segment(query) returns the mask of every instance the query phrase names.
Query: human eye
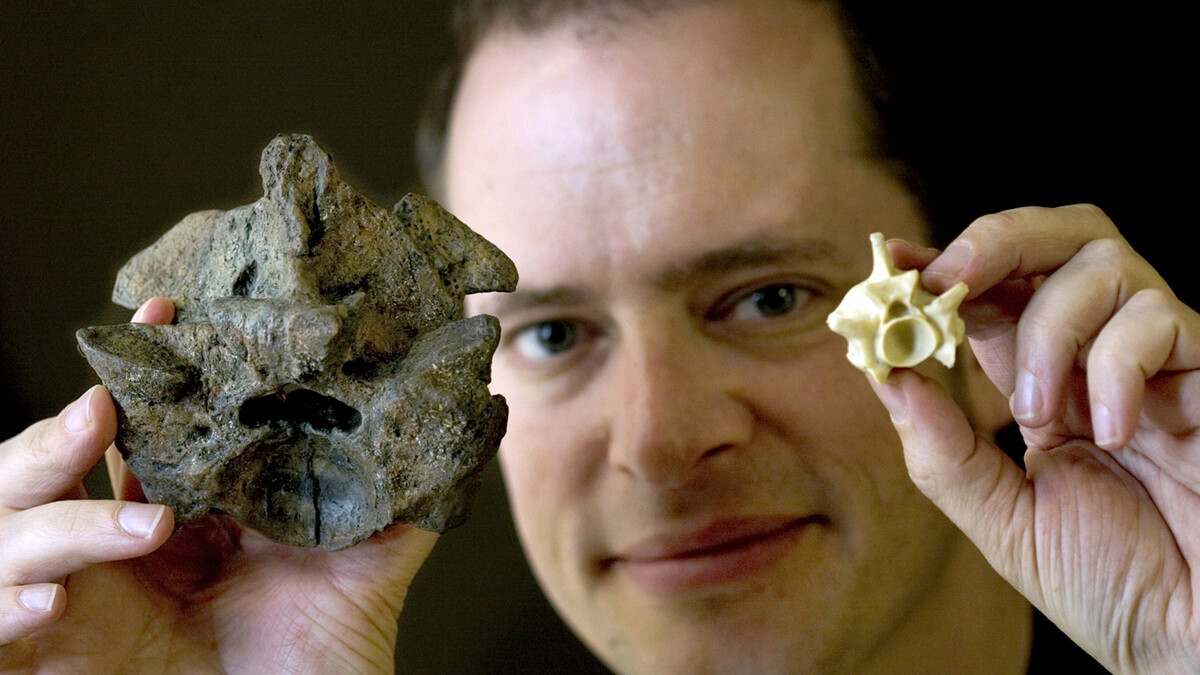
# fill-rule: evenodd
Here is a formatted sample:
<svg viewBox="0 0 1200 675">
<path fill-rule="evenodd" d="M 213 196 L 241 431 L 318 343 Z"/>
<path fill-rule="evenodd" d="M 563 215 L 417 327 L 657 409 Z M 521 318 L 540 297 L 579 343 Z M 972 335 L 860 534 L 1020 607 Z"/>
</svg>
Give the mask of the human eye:
<svg viewBox="0 0 1200 675">
<path fill-rule="evenodd" d="M 701 299 L 701 315 L 707 330 L 719 339 L 748 348 L 761 349 L 794 348 L 826 333 L 823 329 L 825 317 L 832 308 L 830 299 L 836 295 L 832 284 L 808 277 L 784 274 L 757 276 L 726 286 L 724 292 L 716 293 L 711 301 L 705 302 Z"/>
<path fill-rule="evenodd" d="M 781 281 L 752 285 L 746 288 L 740 288 L 728 294 L 717 303 L 708 314 L 710 320 L 742 322 L 754 322 L 787 319 L 804 312 L 821 293 L 813 286 L 791 281 Z"/>
<path fill-rule="evenodd" d="M 728 318 L 736 320 L 750 320 L 780 318 L 788 315 L 806 302 L 809 291 L 794 284 L 775 284 L 754 290 L 745 295 L 735 299 Z"/>
<path fill-rule="evenodd" d="M 561 319 L 552 319 L 529 324 L 516 329 L 511 340 L 511 347 L 522 361 L 537 364 L 541 364 L 564 359 L 581 349 L 592 336 L 592 332 L 583 322 Z"/>
</svg>

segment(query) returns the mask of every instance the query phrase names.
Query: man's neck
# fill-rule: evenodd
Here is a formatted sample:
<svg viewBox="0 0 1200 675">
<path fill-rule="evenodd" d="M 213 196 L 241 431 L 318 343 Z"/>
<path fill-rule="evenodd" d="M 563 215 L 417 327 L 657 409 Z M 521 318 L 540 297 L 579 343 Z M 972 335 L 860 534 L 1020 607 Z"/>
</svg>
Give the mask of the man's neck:
<svg viewBox="0 0 1200 675">
<path fill-rule="evenodd" d="M 879 673 L 897 673 L 1018 675 L 1026 673 L 1031 648 L 1033 611 L 1028 602 L 994 571 L 965 535 L 955 538 L 955 548 L 948 561 L 946 573 L 916 609 L 908 622 L 892 636 L 875 661 Z"/>
</svg>

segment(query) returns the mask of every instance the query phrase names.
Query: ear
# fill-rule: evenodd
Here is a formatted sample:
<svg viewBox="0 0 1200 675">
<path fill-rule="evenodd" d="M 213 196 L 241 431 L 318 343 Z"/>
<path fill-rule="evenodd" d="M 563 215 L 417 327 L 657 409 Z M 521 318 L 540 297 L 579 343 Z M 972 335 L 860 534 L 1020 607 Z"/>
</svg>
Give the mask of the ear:
<svg viewBox="0 0 1200 675">
<path fill-rule="evenodd" d="M 956 401 L 965 413 L 977 433 L 993 441 L 998 431 L 1012 424 L 1013 420 L 1008 399 L 992 382 L 983 371 L 970 348 L 965 342 L 958 350 L 957 360 L 951 379 L 951 388 Z"/>
</svg>

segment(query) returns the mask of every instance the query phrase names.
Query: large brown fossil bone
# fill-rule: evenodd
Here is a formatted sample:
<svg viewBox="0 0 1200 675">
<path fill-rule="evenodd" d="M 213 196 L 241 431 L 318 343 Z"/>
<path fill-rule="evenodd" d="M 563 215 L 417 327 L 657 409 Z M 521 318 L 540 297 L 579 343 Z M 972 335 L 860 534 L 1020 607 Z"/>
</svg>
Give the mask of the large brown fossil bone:
<svg viewBox="0 0 1200 675">
<path fill-rule="evenodd" d="M 178 322 L 168 326 L 131 324 L 82 329 L 77 336 L 82 351 L 116 400 L 120 427 L 116 443 L 151 500 L 172 506 L 179 524 L 213 512 L 226 513 L 282 543 L 340 550 L 399 520 L 440 532 L 464 521 L 483 467 L 494 455 L 505 428 L 508 410 L 502 398 L 489 394 L 490 360 L 498 341 L 498 324 L 491 316 L 461 317 L 464 293 L 513 290 L 518 275 L 509 258 L 430 199 L 409 194 L 389 213 L 355 192 L 337 175 L 331 158 L 307 135 L 276 137 L 262 153 L 263 198 L 240 208 L 191 214 L 119 270 L 113 301 L 132 309 L 156 294 L 174 300 Z"/>
</svg>

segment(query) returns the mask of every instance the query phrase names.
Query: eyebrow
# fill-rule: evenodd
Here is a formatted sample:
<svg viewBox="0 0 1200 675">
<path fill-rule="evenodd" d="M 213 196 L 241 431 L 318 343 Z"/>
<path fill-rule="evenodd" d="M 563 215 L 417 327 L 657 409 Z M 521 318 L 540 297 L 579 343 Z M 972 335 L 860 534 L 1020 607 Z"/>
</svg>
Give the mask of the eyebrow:
<svg viewBox="0 0 1200 675">
<path fill-rule="evenodd" d="M 826 239 L 810 238 L 799 240 L 768 238 L 758 238 L 741 243 L 702 253 L 678 265 L 671 266 L 654 275 L 650 280 L 654 285 L 666 290 L 673 290 L 684 287 L 706 277 L 736 270 L 783 263 L 794 264 L 839 263 L 838 247 Z M 564 307 L 584 305 L 594 300 L 594 295 L 583 288 L 571 286 L 557 286 L 539 290 L 517 290 L 511 293 L 491 294 L 487 301 L 486 312 L 499 314 L 543 307 Z"/>
<path fill-rule="evenodd" d="M 688 285 L 706 277 L 741 269 L 784 263 L 791 264 L 814 264 L 820 262 L 837 262 L 837 247 L 827 239 L 809 238 L 800 240 L 769 238 L 751 240 L 727 247 L 705 252 L 679 265 L 667 268 L 653 278 L 655 285 L 665 289 L 674 289 Z"/>
<path fill-rule="evenodd" d="M 511 293 L 495 294 L 489 294 L 485 309 L 487 313 L 500 315 L 510 312 L 549 306 L 554 307 L 585 305 L 592 296 L 581 289 L 573 287 L 561 286 L 543 290 L 525 291 L 519 289 Z"/>
</svg>

